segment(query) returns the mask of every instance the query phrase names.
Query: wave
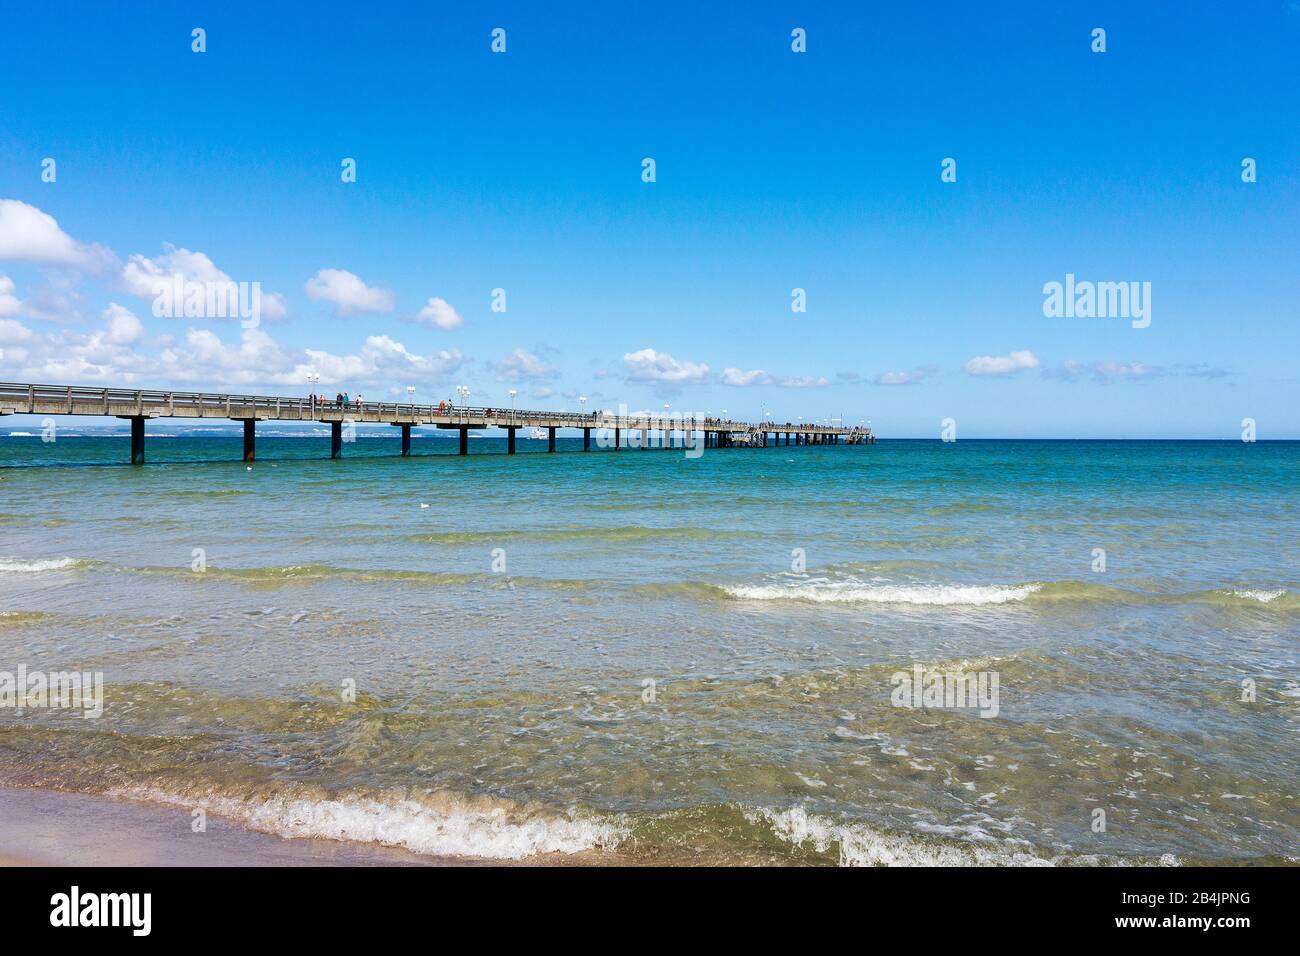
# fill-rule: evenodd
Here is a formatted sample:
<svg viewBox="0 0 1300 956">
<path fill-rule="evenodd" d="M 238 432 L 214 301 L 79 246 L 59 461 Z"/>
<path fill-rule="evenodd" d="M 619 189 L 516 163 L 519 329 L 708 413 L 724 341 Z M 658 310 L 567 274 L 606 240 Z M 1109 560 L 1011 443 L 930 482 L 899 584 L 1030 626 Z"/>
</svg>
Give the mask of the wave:
<svg viewBox="0 0 1300 956">
<path fill-rule="evenodd" d="M 1267 604 L 1287 595 L 1287 591 L 1283 589 L 1269 590 L 1249 589 L 1235 590 L 1230 593 L 1235 597 Z"/>
<path fill-rule="evenodd" d="M 22 626 L 32 624 L 51 619 L 55 616 L 47 612 L 35 611 L 0 611 L 0 628 Z"/>
<path fill-rule="evenodd" d="M 244 489 L 228 489 L 174 489 L 156 493 L 156 497 L 187 500 L 201 500 L 218 499 L 251 495 L 252 491 Z"/>
<path fill-rule="evenodd" d="M 858 823 L 839 822 L 809 812 L 802 805 L 784 809 L 757 808 L 745 812 L 746 819 L 753 824 L 766 826 L 775 838 L 794 847 L 809 848 L 820 854 L 836 854 L 840 866 L 918 866 L 1020 866 L 1101 865 L 1108 861 L 1089 854 L 1044 856 L 1011 846 L 999 846 L 995 837 L 976 827 L 963 829 L 966 839 L 977 842 L 935 840 L 904 834 L 893 834 Z M 1155 861 L 1160 865 L 1179 865 L 1179 860 L 1170 853 Z"/>
<path fill-rule="evenodd" d="M 223 568 L 210 565 L 199 574 L 186 567 L 114 567 L 118 571 L 136 574 L 166 576 L 200 584 L 208 580 L 228 581 L 254 588 L 273 588 L 312 584 L 327 581 L 345 581 L 357 583 L 402 583 L 433 586 L 476 585 L 514 588 L 518 587 L 557 590 L 586 590 L 602 586 L 600 581 L 592 579 L 558 579 L 511 575 L 503 573 L 473 573 L 373 568 L 351 568 L 322 564 L 237 568 Z"/>
<path fill-rule="evenodd" d="M 799 584 L 744 586 L 724 586 L 724 590 L 734 598 L 759 601 L 774 600 L 802 601 L 816 603 L 848 604 L 871 603 L 921 605 L 991 605 L 1023 601 L 1040 588 L 1039 584 L 1008 586 L 986 585 L 915 585 L 909 586 L 865 583 L 856 581 L 833 581 L 826 579 L 815 579 Z"/>
<path fill-rule="evenodd" d="M 1300 595 L 1286 589 L 1216 589 L 1176 593 L 1157 593 L 1137 591 L 1080 581 L 1038 582 L 984 585 L 946 584 L 900 584 L 864 581 L 854 578 L 840 580 L 819 577 L 789 579 L 783 582 L 755 585 L 719 585 L 714 588 L 732 599 L 754 601 L 783 601 L 822 604 L 892 604 L 922 606 L 985 606 L 1023 603 L 1028 606 L 1040 606 L 1066 602 L 1123 605 L 1203 604 L 1228 609 L 1255 608 L 1291 612 L 1300 610 Z"/>
<path fill-rule="evenodd" d="M 1287 612 L 1300 611 L 1300 594 L 1284 588 L 1265 589 L 1243 588 L 1225 588 L 1163 593 L 1138 591 L 1079 581 L 1045 582 L 1033 596 L 1032 603 L 1065 602 L 1083 602 L 1134 605 L 1206 605 L 1228 610 L 1245 610 L 1256 609 Z"/>
<path fill-rule="evenodd" d="M 55 571 L 69 570 L 89 566 L 92 562 L 70 557 L 39 559 L 0 558 L 0 573 L 31 574 Z"/>
<path fill-rule="evenodd" d="M 510 860 L 519 860 L 544 854 L 571 854 L 616 847 L 628 833 L 626 825 L 617 818 L 583 814 L 573 810 L 564 813 L 529 807 L 505 799 L 463 796 L 445 791 L 417 796 L 396 794 L 318 796 L 302 794 L 247 796 L 200 789 L 180 791 L 135 785 L 110 790 L 108 795 L 208 812 L 237 822 L 251 829 L 290 838 L 313 838 L 361 842 L 400 847 L 419 854 Z"/>
<path fill-rule="evenodd" d="M 223 568 L 210 566 L 201 574 L 196 574 L 188 569 L 162 568 L 137 569 L 147 573 L 162 573 L 195 578 L 211 577 L 256 585 L 273 586 L 279 584 L 308 583 L 325 580 L 348 580 L 362 582 L 387 581 L 407 581 L 438 585 L 465 584 L 477 579 L 475 575 L 462 573 L 391 569 L 352 569 L 323 564 L 238 568 Z"/>
<path fill-rule="evenodd" d="M 650 527 L 640 526 L 600 527 L 575 526 L 564 528 L 524 531 L 505 529 L 497 531 L 463 531 L 413 534 L 406 536 L 406 540 L 419 543 L 447 545 L 473 544 L 509 540 L 546 541 L 591 540 L 598 541 L 616 541 L 690 540 L 709 541 L 724 537 L 742 537 L 749 533 L 740 531 L 719 531 L 705 528 L 685 526 L 673 527 Z"/>
<path fill-rule="evenodd" d="M 233 793 L 201 786 L 163 787 L 133 783 L 108 790 L 106 796 L 210 813 L 253 830 L 291 839 L 325 839 L 395 847 L 426 856 L 515 861 L 613 851 L 632 858 L 646 850 L 651 859 L 690 852 L 692 859 L 753 863 L 755 849 L 783 846 L 801 862 L 837 863 L 844 867 L 1013 866 L 1081 866 L 1140 862 L 1179 865 L 1172 854 L 1147 862 L 1032 850 L 1022 841 L 1005 841 L 973 824 L 957 828 L 919 825 L 920 834 L 887 831 L 859 822 L 841 821 L 811 812 L 801 805 L 784 808 L 748 807 L 730 804 L 629 816 L 571 808 L 565 811 L 527 805 L 501 797 L 467 796 L 449 791 L 414 794 L 402 792 L 324 794 L 299 785 L 274 794 Z M 749 835 L 736 830 L 737 823 L 754 828 Z"/>
</svg>

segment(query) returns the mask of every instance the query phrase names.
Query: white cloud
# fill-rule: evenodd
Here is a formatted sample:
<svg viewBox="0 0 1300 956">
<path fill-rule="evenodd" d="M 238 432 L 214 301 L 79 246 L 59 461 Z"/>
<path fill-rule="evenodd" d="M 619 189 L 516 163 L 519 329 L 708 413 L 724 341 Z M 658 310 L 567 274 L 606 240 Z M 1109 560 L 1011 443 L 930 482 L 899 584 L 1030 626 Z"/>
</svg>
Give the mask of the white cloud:
<svg viewBox="0 0 1300 956">
<path fill-rule="evenodd" d="M 760 369 L 746 372 L 734 367 L 729 367 L 723 370 L 721 382 L 725 385 L 740 387 L 745 387 L 758 384 L 766 384 L 770 379 L 766 372 Z"/>
<path fill-rule="evenodd" d="M 648 382 L 672 385 L 696 384 L 706 381 L 709 370 L 708 364 L 677 360 L 667 353 L 659 353 L 649 347 L 636 352 L 626 353 L 623 358 L 628 380 L 632 382 Z"/>
<path fill-rule="evenodd" d="M 908 371 L 891 371 L 878 374 L 873 380 L 875 385 L 893 386 L 910 385 L 919 383 L 936 369 L 928 366 L 915 368 Z"/>
<path fill-rule="evenodd" d="M 823 387 L 830 384 L 829 380 L 822 376 L 789 376 L 777 379 L 776 386 L 786 388 L 798 388 Z"/>
<path fill-rule="evenodd" d="M 775 377 L 760 369 L 745 371 L 731 366 L 723 370 L 721 380 L 722 384 L 735 387 L 764 386 L 771 386 L 787 388 L 796 388 L 819 387 L 829 385 L 829 380 L 819 376 L 797 376 Z"/>
<path fill-rule="evenodd" d="M 338 315 L 343 316 L 360 313 L 393 311 L 394 303 L 393 292 L 381 288 L 368 286 L 356 275 L 345 270 L 322 269 L 304 285 L 305 293 L 314 300 L 330 302 L 334 305 Z"/>
<path fill-rule="evenodd" d="M 416 354 L 387 336 L 370 336 L 356 353 L 340 355 L 321 350 L 296 350 L 280 345 L 263 328 L 243 329 L 237 341 L 227 343 L 209 328 L 190 328 L 179 343 L 166 336 L 153 340 L 148 349 L 136 316 L 116 303 L 103 311 L 103 326 L 87 335 L 68 330 L 38 335 L 15 320 L 0 320 L 0 375 L 10 381 L 47 381 L 113 385 L 178 386 L 212 390 L 228 388 L 271 389 L 295 396 L 306 389 L 308 371 L 319 374 L 322 386 L 356 389 L 362 385 L 379 391 L 394 384 L 437 384 L 461 367 L 465 360 L 458 350 L 445 350 L 427 356 Z"/>
<path fill-rule="evenodd" d="M 416 321 L 446 330 L 453 330 L 460 327 L 465 323 L 462 317 L 446 300 L 436 297 L 431 297 L 416 316 Z"/>
<path fill-rule="evenodd" d="M 114 265 L 116 260 L 112 252 L 103 246 L 78 242 L 62 230 L 54 218 L 40 209 L 18 200 L 0 198 L 0 259 L 76 268 L 94 272 L 101 271 Z"/>
<path fill-rule="evenodd" d="M 1140 379 L 1152 377 L 1160 374 L 1161 369 L 1138 362 L 1129 362 L 1125 363 L 1110 361 L 1093 363 L 1092 369 L 1094 376 L 1104 384 L 1109 384 L 1122 379 Z"/>
<path fill-rule="evenodd" d="M 110 303 L 103 313 L 103 318 L 107 327 L 105 335 L 110 343 L 118 345 L 130 345 L 142 339 L 144 334 L 143 326 L 139 319 L 126 308 L 116 303 Z"/>
<path fill-rule="evenodd" d="M 123 269 L 121 278 L 128 291 L 139 297 L 152 300 L 158 295 L 160 287 L 172 285 L 174 275 L 179 275 L 183 283 L 210 286 L 225 286 L 233 284 L 235 280 L 216 266 L 206 254 L 199 252 L 164 244 L 164 253 L 153 260 L 139 254 L 132 255 Z M 286 302 L 280 294 L 263 292 L 261 294 L 261 317 L 273 321 L 284 317 L 287 313 Z M 209 316 L 185 314 L 185 318 L 234 318 L 234 315 Z M 183 313 L 178 302 L 175 307 L 179 317 Z"/>
<path fill-rule="evenodd" d="M 981 356 L 970 359 L 963 367 L 968 374 L 977 376 L 990 375 L 1006 375 L 1026 369 L 1038 368 L 1041 364 L 1038 358 L 1030 350 L 1018 350 L 1004 356 Z"/>
<path fill-rule="evenodd" d="M 13 280 L 4 275 L 0 275 L 0 318 L 10 317 L 18 314 L 23 303 L 14 295 L 15 287 Z"/>
<path fill-rule="evenodd" d="M 85 298 L 72 277 L 65 274 L 54 274 L 46 277 L 45 282 L 28 289 L 28 294 L 23 303 L 23 311 L 28 318 L 60 324 L 77 324 L 84 321 L 80 310 Z"/>
<path fill-rule="evenodd" d="M 36 336 L 30 330 L 19 321 L 12 319 L 0 319 L 0 345 L 15 345 L 33 340 Z"/>
<path fill-rule="evenodd" d="M 341 356 L 318 350 L 307 350 L 307 362 L 299 365 L 294 374 L 297 381 L 302 381 L 309 370 L 320 374 L 322 382 L 334 384 L 347 384 L 351 382 L 382 383 L 396 378 L 401 381 L 439 382 L 464 364 L 464 357 L 457 349 L 443 350 L 428 356 L 412 353 L 403 344 L 383 335 L 368 336 L 359 352 L 353 355 Z"/>
<path fill-rule="evenodd" d="M 559 372 L 558 368 L 522 348 L 517 348 L 500 361 L 493 365 L 498 380 L 511 382 L 528 381 L 542 381 L 552 379 L 558 376 Z"/>
<path fill-rule="evenodd" d="M 1056 368 L 1045 370 L 1044 376 L 1076 382 L 1088 374 L 1097 383 L 1109 385 L 1122 380 L 1135 381 L 1160 376 L 1165 372 L 1162 368 L 1139 362 L 1098 361 L 1086 363 L 1068 359 Z"/>
</svg>

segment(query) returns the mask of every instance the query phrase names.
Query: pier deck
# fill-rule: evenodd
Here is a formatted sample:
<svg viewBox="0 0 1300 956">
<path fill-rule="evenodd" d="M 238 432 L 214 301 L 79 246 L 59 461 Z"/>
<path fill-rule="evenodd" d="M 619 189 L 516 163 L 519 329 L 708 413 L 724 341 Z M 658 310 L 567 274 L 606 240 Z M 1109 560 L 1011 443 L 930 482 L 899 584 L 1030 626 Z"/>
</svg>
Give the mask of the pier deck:
<svg viewBox="0 0 1300 956">
<path fill-rule="evenodd" d="M 663 433 L 657 447 L 669 447 L 668 433 L 703 434 L 702 447 L 767 446 L 774 435 L 777 445 L 808 444 L 871 444 L 874 440 L 869 429 L 767 421 L 758 423 L 710 418 L 667 418 L 652 414 L 615 415 L 602 412 L 584 413 L 369 401 L 348 404 L 297 397 L 10 383 L 0 383 L 0 416 L 16 414 L 114 417 L 131 421 L 131 462 L 144 463 L 144 421 L 157 418 L 236 420 L 244 423 L 244 459 L 254 460 L 256 422 L 267 421 L 330 424 L 332 457 L 342 457 L 343 427 L 364 424 L 386 424 L 402 428 L 402 455 L 410 455 L 410 428 L 427 426 L 460 431 L 460 454 L 468 454 L 468 431 L 492 428 L 506 430 L 509 454 L 515 452 L 515 432 L 520 428 L 545 428 L 549 439 L 549 451 L 554 451 L 557 428 L 582 430 L 585 450 L 590 450 L 592 430 L 613 432 L 613 449 L 653 447 L 648 437 L 655 431 Z M 638 445 L 629 444 L 633 435 L 639 435 Z"/>
</svg>

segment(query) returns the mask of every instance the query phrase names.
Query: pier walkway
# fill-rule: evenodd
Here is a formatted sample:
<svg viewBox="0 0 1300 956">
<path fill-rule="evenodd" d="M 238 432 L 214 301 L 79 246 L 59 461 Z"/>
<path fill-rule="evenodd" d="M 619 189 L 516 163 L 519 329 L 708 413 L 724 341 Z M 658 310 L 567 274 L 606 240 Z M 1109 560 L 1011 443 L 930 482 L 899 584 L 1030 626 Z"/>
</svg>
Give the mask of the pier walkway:
<svg viewBox="0 0 1300 956">
<path fill-rule="evenodd" d="M 679 448 L 702 442 L 702 447 L 767 447 L 772 439 L 778 445 L 865 444 L 875 443 L 870 429 L 763 421 L 758 423 L 708 418 L 665 417 L 652 414 L 613 415 L 603 412 L 581 413 L 511 409 L 364 401 L 344 404 L 311 398 L 10 383 L 0 383 L 0 416 L 14 414 L 117 417 L 131 421 L 131 462 L 144 463 L 144 421 L 156 418 L 242 420 L 244 431 L 244 461 L 254 461 L 257 421 L 320 423 L 331 426 L 331 457 L 341 458 L 347 430 L 359 424 L 386 424 L 401 428 L 401 454 L 410 455 L 411 428 L 422 426 L 459 430 L 459 454 L 468 454 L 468 431 L 493 428 L 506 430 L 508 453 L 515 453 L 515 433 L 519 428 L 546 429 L 550 451 L 555 452 L 557 428 L 581 430 L 584 451 L 590 450 L 592 430 L 613 432 L 612 449 L 670 447 L 669 435 L 680 434 Z M 685 435 L 701 433 L 703 437 L 687 439 Z"/>
</svg>

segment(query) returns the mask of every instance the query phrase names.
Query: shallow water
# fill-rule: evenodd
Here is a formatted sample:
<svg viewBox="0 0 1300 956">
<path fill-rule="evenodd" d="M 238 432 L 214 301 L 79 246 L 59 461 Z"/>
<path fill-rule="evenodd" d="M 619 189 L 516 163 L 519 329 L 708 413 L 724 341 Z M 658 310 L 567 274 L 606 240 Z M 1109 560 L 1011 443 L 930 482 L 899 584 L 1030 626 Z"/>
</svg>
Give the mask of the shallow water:
<svg viewBox="0 0 1300 956">
<path fill-rule="evenodd" d="M 125 438 L 0 438 L 0 490 L 0 669 L 103 671 L 104 716 L 86 720 L 64 710 L 0 708 L 0 783 L 112 792 L 209 810 L 271 832 L 385 842 L 422 852 L 504 858 L 605 847 L 636 858 L 728 862 L 1294 862 L 1300 844 L 1297 643 L 1300 620 L 1300 446 L 1294 443 L 881 441 L 877 446 L 708 450 L 698 461 L 665 451 L 546 455 L 535 441 L 511 459 L 498 439 L 476 439 L 465 459 L 446 438 L 417 439 L 412 459 L 396 458 L 397 440 L 360 439 L 330 462 L 325 439 L 261 438 L 251 471 L 240 460 L 239 438 L 149 438 L 147 467 L 124 466 Z M 968 708 L 894 706 L 892 676 L 915 666 L 998 676 L 996 717 Z"/>
</svg>

